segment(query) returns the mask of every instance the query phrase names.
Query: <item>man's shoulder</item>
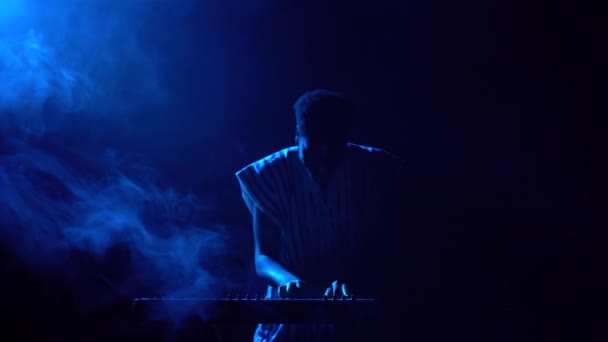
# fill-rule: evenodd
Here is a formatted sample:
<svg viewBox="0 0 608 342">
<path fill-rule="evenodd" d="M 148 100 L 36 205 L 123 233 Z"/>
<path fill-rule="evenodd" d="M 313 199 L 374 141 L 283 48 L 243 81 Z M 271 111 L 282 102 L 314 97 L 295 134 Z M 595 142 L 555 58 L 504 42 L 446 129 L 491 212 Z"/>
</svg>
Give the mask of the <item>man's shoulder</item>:
<svg viewBox="0 0 608 342">
<path fill-rule="evenodd" d="M 399 156 L 380 148 L 373 147 L 355 144 L 349 144 L 349 149 L 351 152 L 351 165 L 373 179 L 379 187 L 384 189 L 384 185 L 396 191 L 400 189 L 408 174 L 406 163 Z"/>
<path fill-rule="evenodd" d="M 253 172 L 257 174 L 261 174 L 265 170 L 271 167 L 285 163 L 297 156 L 297 146 L 292 146 L 280 150 L 273 153 L 262 158 L 247 165 L 235 173 L 237 176 L 245 172 Z"/>
<path fill-rule="evenodd" d="M 396 155 L 383 149 L 375 147 L 368 146 L 352 143 L 348 143 L 348 148 L 352 155 L 356 158 L 361 157 L 374 161 L 380 162 L 395 163 L 397 166 L 403 163 L 402 159 Z"/>
</svg>

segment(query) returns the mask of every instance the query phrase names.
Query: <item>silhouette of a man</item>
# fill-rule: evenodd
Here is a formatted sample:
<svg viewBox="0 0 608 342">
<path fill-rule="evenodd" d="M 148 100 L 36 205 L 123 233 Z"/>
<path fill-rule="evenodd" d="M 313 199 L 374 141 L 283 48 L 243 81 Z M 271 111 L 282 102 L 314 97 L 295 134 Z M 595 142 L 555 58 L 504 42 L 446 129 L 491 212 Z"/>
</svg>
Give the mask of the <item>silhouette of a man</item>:
<svg viewBox="0 0 608 342">
<path fill-rule="evenodd" d="M 255 266 L 258 275 L 269 282 L 267 298 L 288 297 L 313 297 L 349 295 L 351 285 L 358 297 L 377 298 L 380 290 L 377 284 L 390 253 L 381 253 L 386 225 L 386 211 L 393 207 L 386 202 L 395 200 L 390 195 L 402 178 L 403 164 L 400 159 L 385 151 L 348 142 L 353 113 L 351 104 L 339 94 L 328 90 L 313 90 L 302 95 L 294 105 L 296 124 L 296 146 L 285 148 L 247 166 L 236 173 L 245 202 L 252 215 L 255 246 Z M 261 323 L 255 333 L 254 341 L 315 341 L 323 339 L 342 340 L 345 336 L 333 326 L 303 326 L 288 324 L 273 325 Z"/>
</svg>

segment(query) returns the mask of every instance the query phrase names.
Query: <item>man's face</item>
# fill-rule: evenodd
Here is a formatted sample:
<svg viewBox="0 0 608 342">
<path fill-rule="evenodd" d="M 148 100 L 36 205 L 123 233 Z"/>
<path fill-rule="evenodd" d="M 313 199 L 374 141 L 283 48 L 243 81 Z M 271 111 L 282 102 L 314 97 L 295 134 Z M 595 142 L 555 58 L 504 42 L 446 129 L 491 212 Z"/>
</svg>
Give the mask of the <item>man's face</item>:
<svg viewBox="0 0 608 342">
<path fill-rule="evenodd" d="M 325 135 L 306 134 L 298 137 L 299 156 L 301 160 L 315 178 L 326 179 L 333 170 L 339 165 L 342 160 L 347 143 L 345 138 L 337 136 Z"/>
</svg>

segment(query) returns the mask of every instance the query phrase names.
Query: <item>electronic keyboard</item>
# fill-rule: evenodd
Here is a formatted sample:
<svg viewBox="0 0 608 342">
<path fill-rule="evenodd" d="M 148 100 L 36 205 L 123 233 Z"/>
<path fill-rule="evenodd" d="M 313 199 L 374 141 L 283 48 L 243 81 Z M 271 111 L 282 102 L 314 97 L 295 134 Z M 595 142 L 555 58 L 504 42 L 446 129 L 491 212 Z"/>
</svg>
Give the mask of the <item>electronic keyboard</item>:
<svg viewBox="0 0 608 342">
<path fill-rule="evenodd" d="M 236 323 L 353 323 L 373 320 L 377 312 L 377 302 L 373 299 L 356 299 L 352 297 L 296 299 L 262 299 L 258 297 L 240 296 L 230 296 L 226 298 L 141 298 L 133 300 L 133 308 L 136 314 L 147 316 L 164 316 L 169 317 L 173 314 L 177 315 L 186 313 L 198 316 L 207 323 L 229 324 Z"/>
</svg>

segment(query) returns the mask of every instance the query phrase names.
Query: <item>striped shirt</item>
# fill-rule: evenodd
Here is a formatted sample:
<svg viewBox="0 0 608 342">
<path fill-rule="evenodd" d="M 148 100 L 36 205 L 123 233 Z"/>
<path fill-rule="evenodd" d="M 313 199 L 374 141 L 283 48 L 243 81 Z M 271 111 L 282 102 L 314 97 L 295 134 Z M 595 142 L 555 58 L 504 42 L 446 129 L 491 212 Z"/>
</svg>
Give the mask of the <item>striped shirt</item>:
<svg viewBox="0 0 608 342">
<path fill-rule="evenodd" d="M 298 147 L 285 148 L 247 166 L 236 173 L 246 205 L 252 212 L 257 208 L 279 227 L 281 233 L 280 262 L 291 272 L 308 283 L 328 286 L 333 280 L 340 280 L 357 289 L 357 294 L 363 296 L 363 288 L 357 288 L 358 275 L 370 277 L 364 266 L 373 267 L 369 251 L 374 249 L 381 227 L 374 226 L 382 212 L 385 196 L 400 174 L 402 167 L 401 160 L 388 152 L 375 148 L 348 143 L 347 155 L 344 162 L 334 173 L 327 187 L 325 196 L 298 157 Z M 269 295 L 276 292 L 269 288 Z"/>
</svg>

